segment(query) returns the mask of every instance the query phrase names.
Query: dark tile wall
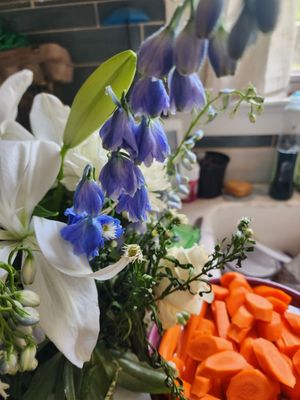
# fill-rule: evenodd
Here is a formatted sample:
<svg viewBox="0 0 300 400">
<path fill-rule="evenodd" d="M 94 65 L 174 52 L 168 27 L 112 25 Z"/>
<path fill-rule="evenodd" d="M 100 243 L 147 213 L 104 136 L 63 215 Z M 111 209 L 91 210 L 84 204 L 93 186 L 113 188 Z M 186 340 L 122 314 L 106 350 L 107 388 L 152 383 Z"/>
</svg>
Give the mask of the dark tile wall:
<svg viewBox="0 0 300 400">
<path fill-rule="evenodd" d="M 56 88 L 57 93 L 64 102 L 70 104 L 80 86 L 99 64 L 116 53 L 128 49 L 137 50 L 142 40 L 161 27 L 165 20 L 165 9 L 164 0 L 26 0 L 0 0 L 0 17 L 5 19 L 13 30 L 25 34 L 32 44 L 51 43 L 57 43 L 69 50 L 74 66 L 74 78 L 72 83 Z M 147 17 L 147 21 L 114 25 L 109 26 L 105 23 L 106 19 L 119 9 L 135 9 Z"/>
</svg>

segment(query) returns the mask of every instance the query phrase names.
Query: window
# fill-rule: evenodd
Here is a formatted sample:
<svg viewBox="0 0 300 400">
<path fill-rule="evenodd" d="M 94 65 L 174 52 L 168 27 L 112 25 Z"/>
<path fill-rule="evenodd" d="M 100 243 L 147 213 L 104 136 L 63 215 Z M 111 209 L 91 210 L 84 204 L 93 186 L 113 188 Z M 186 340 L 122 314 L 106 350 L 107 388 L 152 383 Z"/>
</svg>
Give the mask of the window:
<svg viewBox="0 0 300 400">
<path fill-rule="evenodd" d="M 297 27 L 297 32 L 296 47 L 294 59 L 293 68 L 293 72 L 298 74 L 296 75 L 299 75 L 300 73 L 300 0 L 297 0 L 297 23 L 296 21 Z"/>
</svg>

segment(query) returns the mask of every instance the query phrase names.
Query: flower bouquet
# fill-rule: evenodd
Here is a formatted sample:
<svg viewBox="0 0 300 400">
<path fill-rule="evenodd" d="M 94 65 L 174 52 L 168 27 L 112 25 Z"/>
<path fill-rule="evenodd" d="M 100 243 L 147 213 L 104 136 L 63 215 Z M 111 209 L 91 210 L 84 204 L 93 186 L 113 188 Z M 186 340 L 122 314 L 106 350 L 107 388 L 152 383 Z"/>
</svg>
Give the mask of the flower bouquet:
<svg viewBox="0 0 300 400">
<path fill-rule="evenodd" d="M 217 245 L 213 254 L 208 255 L 200 245 L 198 231 L 188 226 L 186 217 L 176 211 L 181 207 L 180 194 L 187 194 L 187 180 L 180 172 L 181 165 L 189 169 L 197 159 L 192 149 L 203 133 L 195 130 L 199 122 L 207 123 L 229 108 L 234 115 L 242 101 L 249 104 L 251 122 L 261 109 L 263 101 L 251 85 L 245 91 L 227 90 L 214 95 L 204 89 L 197 73 L 207 54 L 217 74 L 233 73 L 236 62 L 228 52 L 223 28 L 217 26 L 224 1 L 201 0 L 196 11 L 193 2 L 186 0 L 176 11 L 170 23 L 143 43 L 137 56 L 131 51 L 125 51 L 104 62 L 85 82 L 76 96 L 71 108 L 64 105 L 55 96 L 43 93 L 35 96 L 29 117 L 31 132 L 15 121 L 19 99 L 32 81 L 32 73 L 26 69 L 10 77 L 0 88 L 1 113 L 0 170 L 0 343 L 0 393 L 3 398 L 31 400 L 61 399 L 74 400 L 112 399 L 116 388 L 123 387 L 132 391 L 154 394 L 168 393 L 174 398 L 184 399 L 183 390 L 175 368 L 161 357 L 156 350 L 157 339 L 163 330 L 175 324 L 185 324 L 191 314 L 199 314 L 203 301 L 211 302 L 213 297 L 209 282 L 211 270 L 223 268 L 224 263 L 235 260 L 239 266 L 253 244 L 248 219 L 242 219 L 228 246 Z M 175 111 L 191 112 L 192 121 L 181 143 L 172 153 L 163 127 L 163 115 Z M 191 16 L 184 29 L 175 37 L 175 32 L 183 12 L 188 6 Z M 129 93 L 136 71 L 136 57 L 138 71 L 141 75 Z"/>
</svg>

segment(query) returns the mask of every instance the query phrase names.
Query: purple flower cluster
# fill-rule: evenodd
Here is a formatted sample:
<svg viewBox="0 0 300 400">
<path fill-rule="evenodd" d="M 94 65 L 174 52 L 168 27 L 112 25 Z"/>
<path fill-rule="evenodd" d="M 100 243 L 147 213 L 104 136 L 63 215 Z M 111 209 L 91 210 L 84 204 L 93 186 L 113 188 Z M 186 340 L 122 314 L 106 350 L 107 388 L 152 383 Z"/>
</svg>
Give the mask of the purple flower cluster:
<svg viewBox="0 0 300 400">
<path fill-rule="evenodd" d="M 90 261 L 99 254 L 99 249 L 103 248 L 105 241 L 116 239 L 122 235 L 123 230 L 118 219 L 106 215 L 100 214 L 102 210 L 104 201 L 104 195 L 98 183 L 93 178 L 93 168 L 88 165 L 85 169 L 81 180 L 77 186 L 74 196 L 73 203 L 73 207 L 66 210 L 65 215 L 68 216 L 68 224 L 61 231 L 61 236 L 73 245 L 73 250 L 76 255 L 80 255 L 85 254 Z"/>
</svg>

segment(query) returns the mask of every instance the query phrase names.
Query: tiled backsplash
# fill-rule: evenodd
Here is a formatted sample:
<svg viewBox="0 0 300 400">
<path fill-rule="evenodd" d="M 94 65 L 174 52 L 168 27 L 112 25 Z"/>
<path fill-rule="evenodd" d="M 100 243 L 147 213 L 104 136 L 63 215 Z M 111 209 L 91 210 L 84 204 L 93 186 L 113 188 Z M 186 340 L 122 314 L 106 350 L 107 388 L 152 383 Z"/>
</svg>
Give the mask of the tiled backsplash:
<svg viewBox="0 0 300 400">
<path fill-rule="evenodd" d="M 6 20 L 13 29 L 26 35 L 32 44 L 37 44 L 55 42 L 64 47 L 69 51 L 74 64 L 74 79 L 72 83 L 57 89 L 60 97 L 63 101 L 70 104 L 75 94 L 82 83 L 100 63 L 118 52 L 128 49 L 137 50 L 142 40 L 160 27 L 165 22 L 165 9 L 164 0 L 83 0 L 79 1 L 73 0 L 34 0 L 28 1 L 18 0 L 14 1 L 0 0 L 0 16 Z M 148 21 L 141 23 L 106 25 L 105 20 L 115 11 L 122 8 L 138 10 Z"/>
</svg>

